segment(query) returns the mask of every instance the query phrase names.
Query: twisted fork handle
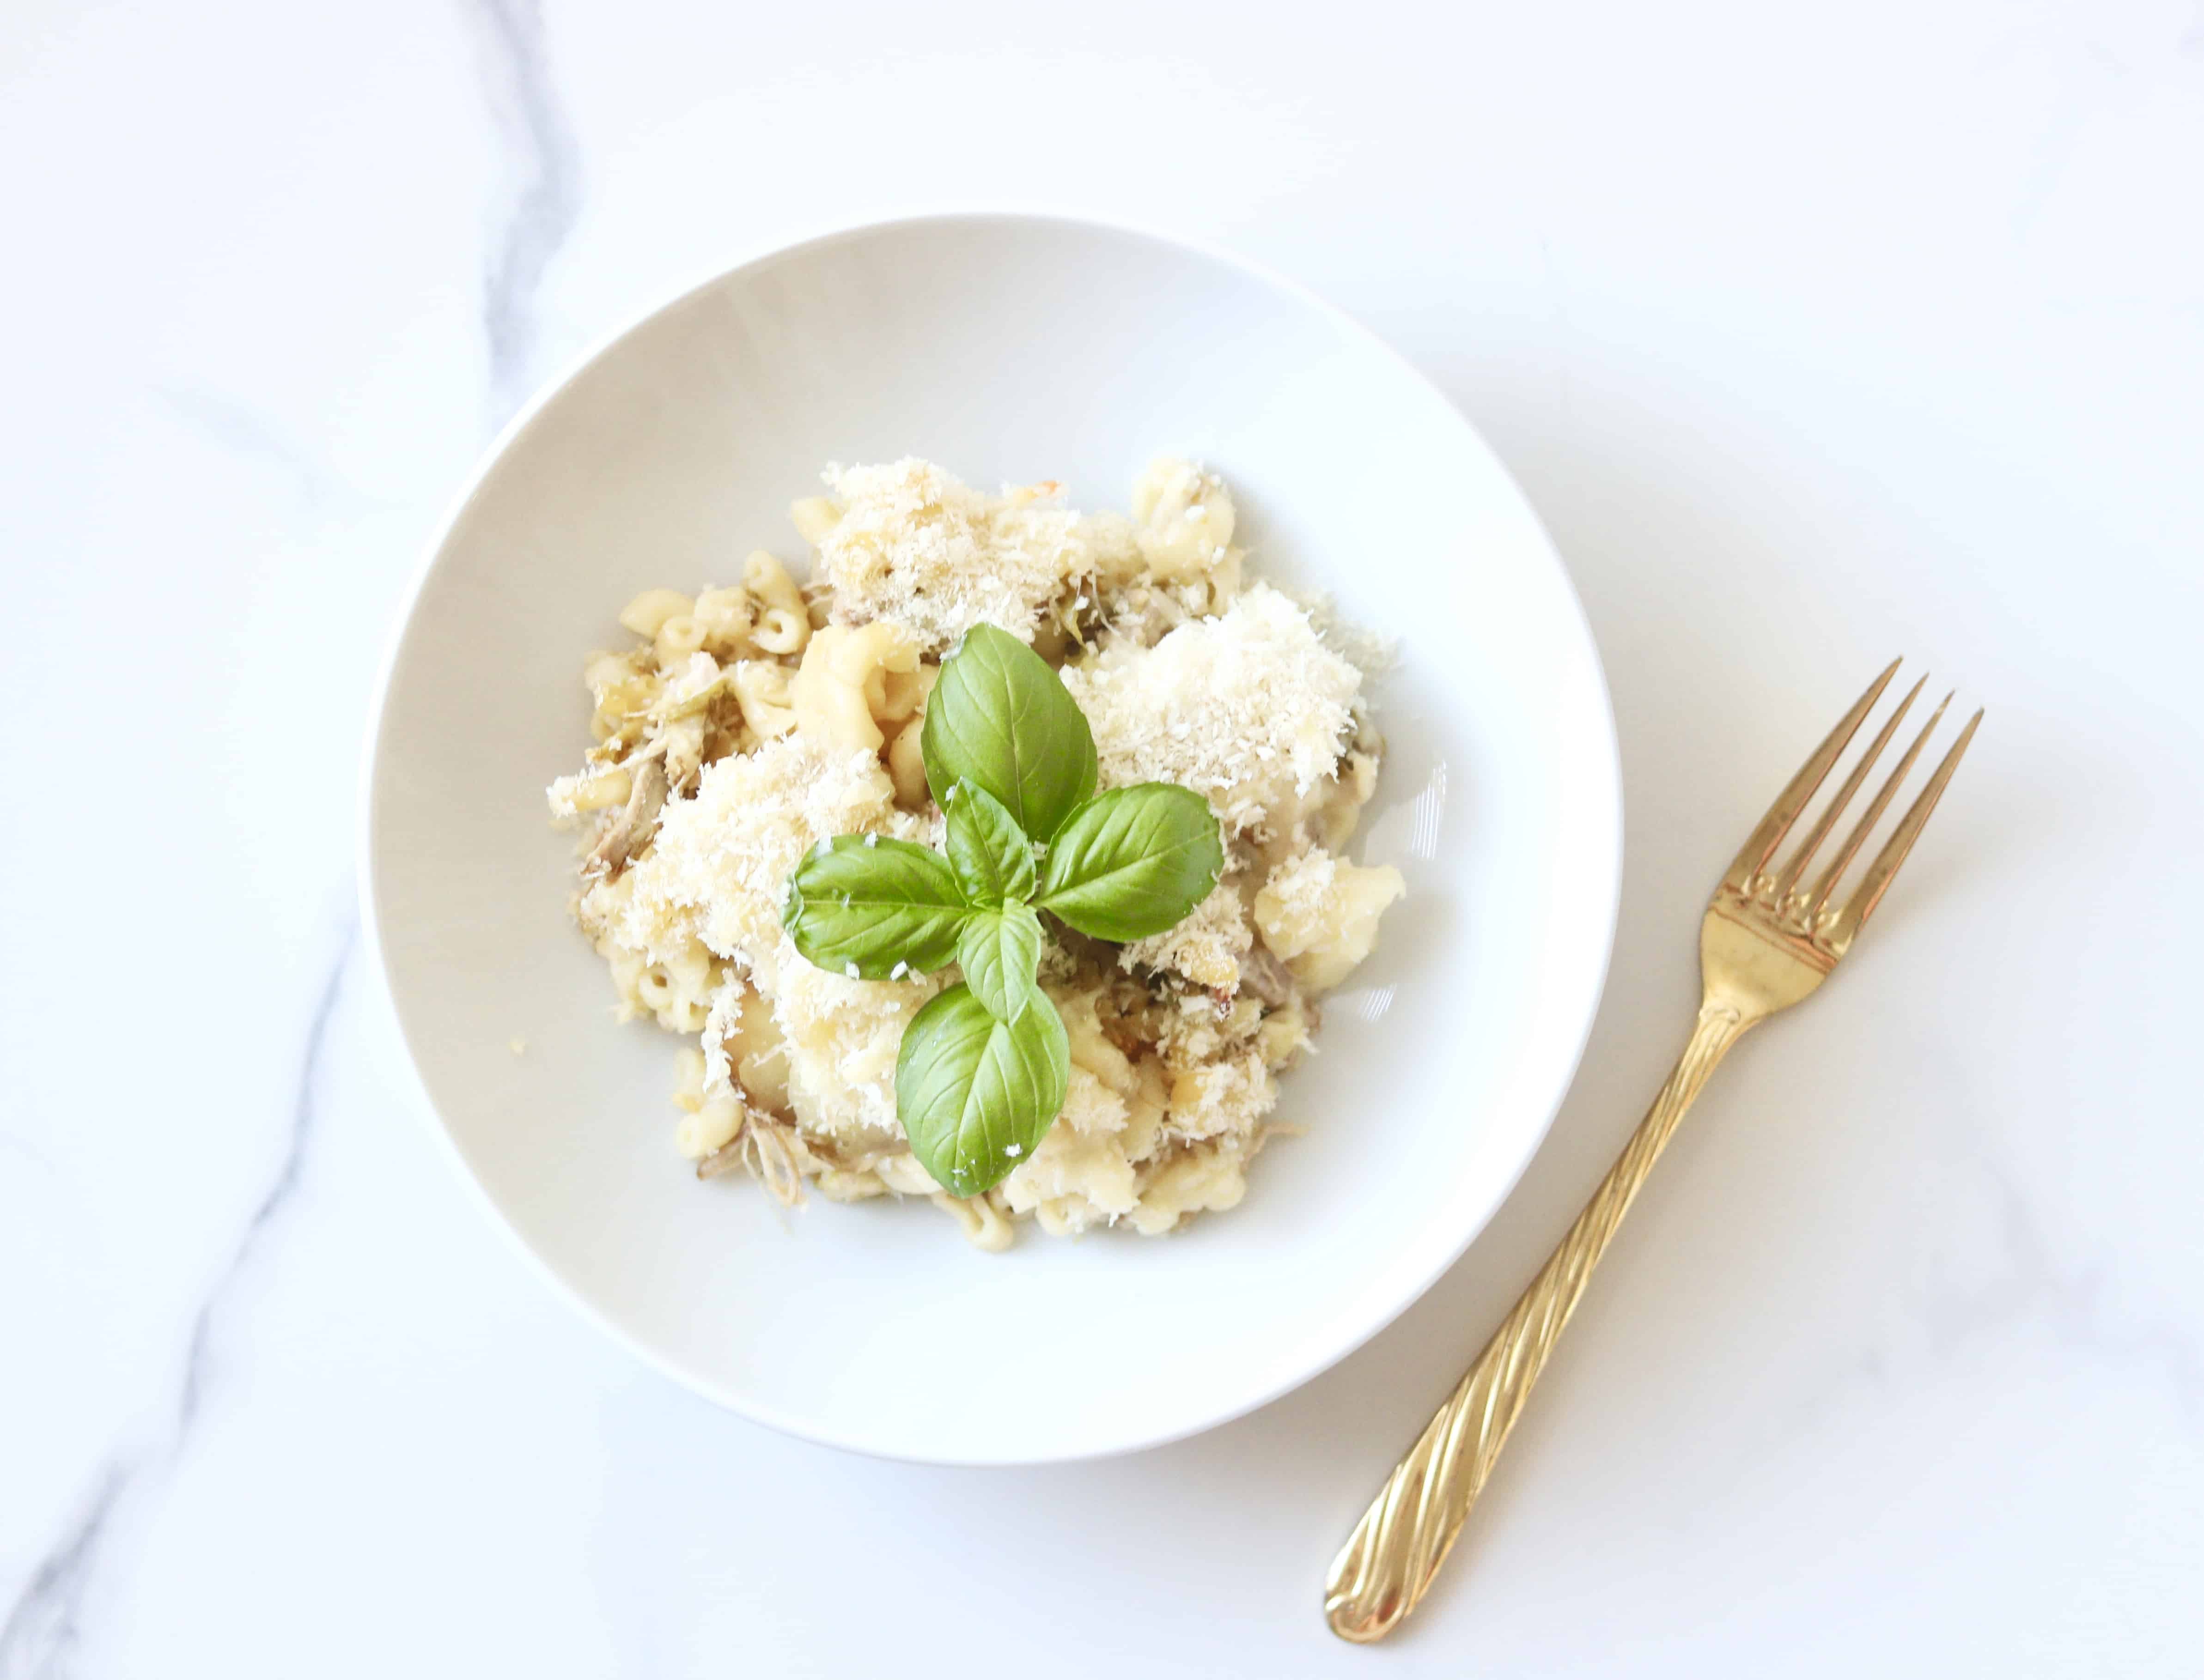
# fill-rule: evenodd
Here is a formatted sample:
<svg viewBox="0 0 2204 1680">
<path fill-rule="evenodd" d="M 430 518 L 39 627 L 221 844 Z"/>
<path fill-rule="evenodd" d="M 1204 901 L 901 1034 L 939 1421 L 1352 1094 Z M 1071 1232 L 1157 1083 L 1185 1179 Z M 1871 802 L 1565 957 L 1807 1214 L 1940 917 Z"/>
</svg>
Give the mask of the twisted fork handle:
<svg viewBox="0 0 2204 1680">
<path fill-rule="evenodd" d="M 1350 1642 L 1373 1642 L 1389 1634 L 1424 1597 L 1498 1458 L 1502 1445 L 1598 1262 L 1684 1113 L 1727 1051 L 1753 1022 L 1735 1006 L 1710 998 L 1703 1002 L 1691 1038 L 1654 1104 L 1567 1235 L 1382 1489 L 1335 1560 L 1327 1580 L 1326 1615 L 1332 1630 Z"/>
</svg>

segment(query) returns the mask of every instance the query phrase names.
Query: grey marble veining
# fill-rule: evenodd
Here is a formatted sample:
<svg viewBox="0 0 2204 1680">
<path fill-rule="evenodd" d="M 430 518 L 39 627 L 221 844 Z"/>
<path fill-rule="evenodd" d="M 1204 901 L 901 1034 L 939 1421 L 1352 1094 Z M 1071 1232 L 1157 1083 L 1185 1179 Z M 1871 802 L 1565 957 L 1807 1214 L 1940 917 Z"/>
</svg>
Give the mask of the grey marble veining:
<svg viewBox="0 0 2204 1680">
<path fill-rule="evenodd" d="M 492 426 L 515 408 L 532 384 L 538 288 L 578 215 L 580 152 L 552 80 L 541 7 L 532 0 L 466 0 L 465 10 L 477 43 L 481 92 L 497 139 L 500 182 L 483 274 L 480 318 Z M 165 1438 L 149 1447 L 118 1449 L 100 1470 L 80 1516 L 33 1570 L 0 1630 L 0 1680 L 69 1675 L 81 1609 L 117 1513 L 187 1446 L 217 1363 L 216 1337 L 234 1290 L 262 1254 L 299 1183 L 313 1131 L 323 1050 L 357 944 L 357 922 L 347 921 L 309 1021 L 285 1152 L 275 1174 L 193 1318 Z M 303 503 L 326 513 L 334 479 L 247 404 L 204 388 L 173 386 L 162 393 L 179 417 L 227 448 L 269 464 L 293 483 Z M 37 1154 L 28 1139 L 7 1139 L 27 1156 Z"/>
<path fill-rule="evenodd" d="M 282 484 L 301 508 L 320 518 L 341 517 L 363 512 L 365 499 L 258 409 L 227 393 L 199 387 L 171 386 L 160 388 L 158 397 L 179 422 L 231 455 L 256 464 Z"/>
<path fill-rule="evenodd" d="M 580 151 L 554 80 L 541 6 L 534 0 L 465 0 L 480 45 L 482 81 L 498 139 L 503 180 L 494 218 L 483 283 L 482 319 L 488 354 L 489 398 L 492 423 L 501 423 L 532 389 L 538 334 L 538 295 L 544 276 L 579 218 L 582 187 Z"/>
<path fill-rule="evenodd" d="M 78 1517 L 33 1570 L 0 1630 L 0 1680 L 64 1680 L 73 1673 L 83 1606 L 119 1515 L 187 1448 L 219 1367 L 218 1336 L 235 1290 L 262 1257 L 300 1180 L 314 1131 L 323 1050 L 358 944 L 357 921 L 346 921 L 308 1024 L 284 1156 L 193 1321 L 168 1427 L 152 1445 L 118 1448 L 102 1467 Z M 579 214 L 581 154 L 553 82 L 541 7 L 532 0 L 465 0 L 478 50 L 480 87 L 498 144 L 499 197 L 490 210 L 479 320 L 486 370 L 489 425 L 501 423 L 533 384 L 539 287 Z M 324 515 L 329 512 L 342 482 L 310 459 L 249 405 L 203 387 L 172 387 L 162 394 L 180 418 L 226 448 L 267 463 L 293 482 L 303 504 Z M 28 1141 L 10 1139 L 23 1152 L 34 1152 Z"/>
<path fill-rule="evenodd" d="M 140 1468 L 139 1459 L 108 1464 L 83 1511 L 56 1547 L 37 1566 L 0 1630 L 0 1676 L 8 1680 L 64 1680 L 71 1674 L 79 1639 L 81 1605 L 112 1517 Z"/>
<path fill-rule="evenodd" d="M 307 1020 L 284 1151 L 271 1180 L 195 1314 L 164 1439 L 151 1446 L 121 1450 L 104 1466 L 80 1518 L 36 1568 L 0 1629 L 0 1680 L 68 1680 L 86 1595 L 94 1582 L 104 1547 L 120 1510 L 188 1448 L 219 1364 L 218 1337 L 236 1291 L 272 1246 L 281 1216 L 299 1186 L 321 1110 L 323 1060 L 329 1037 L 359 941 L 357 919 L 348 917 L 339 928 L 313 1010 Z"/>
<path fill-rule="evenodd" d="M 1976 1139 L 1970 1164 L 1980 1174 L 1995 1233 L 1994 1259 L 1982 1276 L 1964 1280 L 1939 1276 L 1922 1307 L 1933 1346 L 1946 1355 L 2015 1321 L 2035 1321 L 2080 1360 L 2131 1369 L 2143 1381 L 2158 1382 L 2192 1423 L 2204 1423 L 2204 1383 L 2194 1328 L 2171 1314 L 2135 1317 L 2110 1304 L 2101 1257 L 2076 1254 L 2047 1232 L 2037 1194 L 2000 1159 L 1986 1139 Z"/>
</svg>

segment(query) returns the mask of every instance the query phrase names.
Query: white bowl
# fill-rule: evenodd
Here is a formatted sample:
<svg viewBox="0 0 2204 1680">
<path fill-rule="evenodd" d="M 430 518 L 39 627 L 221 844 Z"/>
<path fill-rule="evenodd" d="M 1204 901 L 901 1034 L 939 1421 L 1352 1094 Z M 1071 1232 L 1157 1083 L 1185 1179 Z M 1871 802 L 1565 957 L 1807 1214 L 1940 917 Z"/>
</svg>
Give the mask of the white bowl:
<svg viewBox="0 0 2204 1680">
<path fill-rule="evenodd" d="M 690 291 L 616 338 L 513 423 L 436 540 L 391 654 L 367 770 L 365 915 L 420 1080 L 459 1158 L 502 1220 L 590 1316 L 664 1371 L 747 1417 L 817 1440 L 908 1458 L 981 1464 L 1052 1461 L 1136 1448 L 1191 1434 L 1262 1405 L 1339 1359 L 1410 1304 L 1484 1226 L 1542 1139 L 1581 1053 L 1609 954 L 1620 861 L 1620 784 L 1609 703 L 1590 631 L 1554 549 L 1514 483 L 1461 415 L 1377 339 L 1302 291 L 1233 260 L 1117 228 L 1030 216 L 955 216 L 860 228 L 758 258 Z M 1374 685 L 1389 754 L 1361 844 L 1408 878 L 1373 959 L 1329 1005 L 1317 1056 L 1286 1079 L 1277 1118 L 1307 1130 L 1265 1151 L 1241 1206 L 1163 1240 L 1112 1233 L 1067 1242 L 1026 1227 L 1008 1255 L 981 1254 L 925 1203 L 811 1204 L 785 1215 L 746 1180 L 699 1183 L 672 1147 L 672 1036 L 613 1022 L 606 969 L 567 920 L 572 841 L 548 828 L 542 785 L 575 765 L 587 741 L 583 656 L 619 637 L 613 614 L 640 589 L 730 580 L 752 546 L 802 558 L 785 512 L 825 464 L 926 455 L 977 484 L 1064 479 L 1075 506 L 1123 507 L 1137 469 L 1162 452 L 1194 455 L 1222 471 L 1240 502 L 1256 575 L 1331 593 L 1345 618 L 1395 641 L 1399 662 Z"/>
</svg>

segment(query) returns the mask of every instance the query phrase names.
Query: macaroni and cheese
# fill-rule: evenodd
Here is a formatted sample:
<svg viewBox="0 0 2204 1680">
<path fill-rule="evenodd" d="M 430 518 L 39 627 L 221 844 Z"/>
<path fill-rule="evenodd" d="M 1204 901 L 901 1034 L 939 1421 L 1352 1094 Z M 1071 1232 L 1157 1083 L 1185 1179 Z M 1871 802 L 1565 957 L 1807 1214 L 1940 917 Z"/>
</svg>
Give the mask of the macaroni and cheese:
<svg viewBox="0 0 2204 1680">
<path fill-rule="evenodd" d="M 1179 459 L 1158 460 L 1135 484 L 1130 516 L 1069 512 L 1053 482 L 984 494 L 924 461 L 827 470 L 828 494 L 795 503 L 791 519 L 814 555 L 808 584 L 764 550 L 749 555 L 736 583 L 696 592 L 647 589 L 619 613 L 632 645 L 586 661 L 594 747 L 548 793 L 554 819 L 582 833 L 575 920 L 610 966 L 623 1020 L 643 1015 L 692 1042 L 677 1057 L 677 1145 L 706 1178 L 740 1167 L 781 1199 L 931 1196 L 980 1246 L 1001 1249 L 1023 1219 L 1055 1235 L 1118 1224 L 1152 1235 L 1240 1201 L 1285 1071 L 1311 1044 L 1319 995 L 1371 954 L 1381 914 L 1404 890 L 1400 873 L 1343 855 L 1383 754 L 1356 666 L 1284 593 L 1245 577 L 1233 498 L 1218 476 Z M 872 982 L 815 968 L 793 949 L 779 919 L 789 872 L 822 838 L 857 832 L 939 843 L 944 819 L 928 795 L 919 736 L 943 656 L 981 622 L 1017 636 L 1057 667 L 1093 728 L 1104 788 L 1153 779 L 1184 784 L 1208 798 L 1227 838 L 1225 873 L 1214 891 L 1170 932 L 1120 948 L 1059 928 L 1040 975 L 1070 1038 L 1071 1079 L 1063 1114 L 1028 1158 L 985 1196 L 951 1198 L 913 1158 L 897 1120 L 893 1074 L 904 1027 L 955 974 Z"/>
</svg>

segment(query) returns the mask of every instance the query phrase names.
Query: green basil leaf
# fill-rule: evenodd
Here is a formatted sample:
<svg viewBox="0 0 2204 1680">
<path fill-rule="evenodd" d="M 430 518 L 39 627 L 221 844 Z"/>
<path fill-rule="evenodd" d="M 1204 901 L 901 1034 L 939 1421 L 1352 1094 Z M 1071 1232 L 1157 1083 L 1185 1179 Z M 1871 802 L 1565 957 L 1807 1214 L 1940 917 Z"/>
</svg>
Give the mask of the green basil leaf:
<svg viewBox="0 0 2204 1680">
<path fill-rule="evenodd" d="M 1181 921 L 1214 887 L 1223 864 L 1220 826 L 1205 798 L 1189 790 L 1168 784 L 1149 783 L 1103 793 L 1078 808 L 1051 843 L 1039 903 L 1075 928 L 1099 938 L 1124 942 L 1160 934 Z"/>
<path fill-rule="evenodd" d="M 998 1183 L 1037 1146 L 1061 1110 L 1069 1085 L 1069 1046 L 1065 1030 L 1052 1003 L 1037 992 L 1014 1022 L 993 1018 L 969 986 L 959 984 L 925 1004 L 904 1031 L 896 1071 L 897 1108 L 914 1154 L 934 1180 L 957 1197 L 977 1196 Z"/>
<path fill-rule="evenodd" d="M 998 801 L 1027 836 L 1046 842 L 1097 786 L 1098 764 L 1092 729 L 1056 672 L 1028 647 L 998 628 L 984 624 L 974 627 L 944 665 L 927 705 L 920 746 L 929 788 L 945 809 L 951 789 L 959 781 L 969 781 Z"/>
<path fill-rule="evenodd" d="M 964 925 L 957 955 L 965 982 L 991 1015 L 1004 1022 L 1015 1020 L 1039 992 L 1035 979 L 1043 932 L 1037 914 L 1027 906 L 1020 902 L 1002 908 L 975 911 Z"/>
<path fill-rule="evenodd" d="M 937 853 L 909 843 L 874 836 L 844 835 L 812 850 L 790 875 L 782 920 L 801 955 L 824 970 L 874 980 L 931 972 L 954 960 L 961 929 L 970 913 L 948 863 Z"/>
<path fill-rule="evenodd" d="M 1036 870 L 1031 843 L 999 800 L 966 780 L 953 785 L 942 802 L 947 814 L 945 852 L 969 903 L 986 908 L 1031 899 L 1036 888 Z"/>
</svg>

